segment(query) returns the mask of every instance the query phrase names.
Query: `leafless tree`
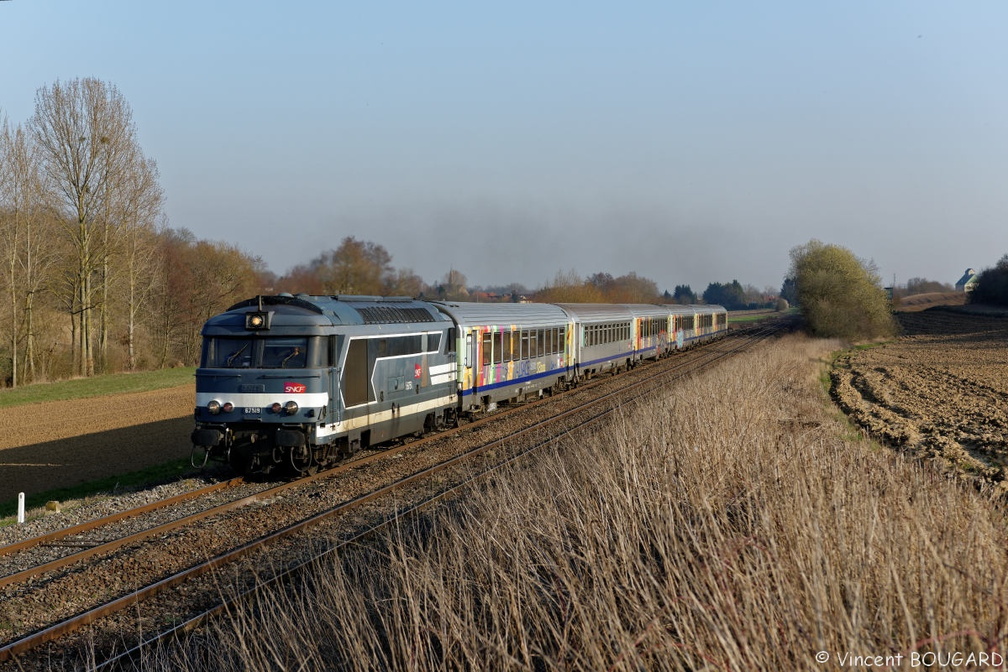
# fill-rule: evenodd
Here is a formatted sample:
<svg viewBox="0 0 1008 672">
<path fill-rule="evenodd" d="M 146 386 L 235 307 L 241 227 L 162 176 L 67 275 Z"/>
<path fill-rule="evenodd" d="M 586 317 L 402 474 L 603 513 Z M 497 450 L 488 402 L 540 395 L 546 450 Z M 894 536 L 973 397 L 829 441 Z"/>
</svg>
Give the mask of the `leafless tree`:
<svg viewBox="0 0 1008 672">
<path fill-rule="evenodd" d="M 102 305 L 102 297 L 93 291 L 93 276 L 101 271 L 107 260 L 106 246 L 115 194 L 119 193 L 129 169 L 129 162 L 139 156 L 131 109 L 117 88 L 94 78 L 85 78 L 41 88 L 37 93 L 35 113 L 30 124 L 33 138 L 37 144 L 47 184 L 66 221 L 65 229 L 75 249 L 75 267 L 71 276 L 72 297 L 68 303 L 76 334 L 73 352 L 75 369 L 78 374 L 87 376 L 94 374 L 93 329 L 93 312 L 96 305 Z"/>
<path fill-rule="evenodd" d="M 35 146 L 22 127 L 10 128 L 5 121 L 0 127 L 0 239 L 3 252 L 3 266 L 9 303 L 9 341 L 11 369 L 10 384 L 16 387 L 24 377 L 32 381 L 35 377 L 35 299 L 46 281 L 47 269 L 53 256 L 50 246 L 45 245 L 44 230 L 48 222 L 41 193 L 38 156 Z M 23 355 L 25 374 L 19 368 L 20 344 L 23 338 L 25 348 Z"/>
<path fill-rule="evenodd" d="M 117 200 L 117 211 L 120 224 L 120 255 L 123 262 L 120 266 L 125 282 L 126 330 L 124 342 L 127 352 L 127 368 L 134 371 L 137 365 L 136 334 L 139 313 L 151 296 L 157 274 L 157 243 L 155 235 L 155 225 L 161 212 L 163 193 L 159 185 L 156 163 L 150 159 L 131 162 L 132 168 L 126 176 L 120 196 Z M 103 345 L 107 348 L 107 331 L 103 331 Z"/>
</svg>

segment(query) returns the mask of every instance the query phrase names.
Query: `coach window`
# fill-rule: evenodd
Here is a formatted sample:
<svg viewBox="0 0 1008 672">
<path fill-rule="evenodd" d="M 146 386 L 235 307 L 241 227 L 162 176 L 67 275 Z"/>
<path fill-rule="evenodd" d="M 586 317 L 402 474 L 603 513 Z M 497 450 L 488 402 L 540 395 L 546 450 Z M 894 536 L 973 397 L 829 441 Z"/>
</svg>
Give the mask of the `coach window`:
<svg viewBox="0 0 1008 672">
<path fill-rule="evenodd" d="M 503 332 L 496 332 L 493 337 L 494 344 L 493 361 L 494 364 L 499 364 L 502 362 L 503 346 Z"/>
<path fill-rule="evenodd" d="M 493 334 L 489 332 L 485 332 L 482 336 L 482 366 L 487 366 L 491 364 L 492 344 Z"/>
</svg>

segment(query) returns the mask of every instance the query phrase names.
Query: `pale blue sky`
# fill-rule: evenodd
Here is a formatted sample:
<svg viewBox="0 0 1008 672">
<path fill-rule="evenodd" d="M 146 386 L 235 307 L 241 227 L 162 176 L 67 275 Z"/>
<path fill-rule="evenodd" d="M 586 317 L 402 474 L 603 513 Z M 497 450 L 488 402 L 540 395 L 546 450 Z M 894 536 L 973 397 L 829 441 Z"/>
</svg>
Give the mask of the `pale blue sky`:
<svg viewBox="0 0 1008 672">
<path fill-rule="evenodd" d="M 385 245 L 395 263 L 435 282 L 452 266 L 480 285 L 520 282 L 535 288 L 562 270 L 650 276 L 663 290 L 685 282 L 700 292 L 712 281 L 780 287 L 791 247 L 817 237 L 874 260 L 887 283 L 921 276 L 953 283 L 967 266 L 991 267 L 1008 249 L 1008 3 L 988 2 L 584 2 L 447 3 L 162 2 L 14 0 L 0 3 L 0 112 L 16 125 L 30 119 L 37 90 L 54 82 L 92 75 L 116 86 L 131 104 L 143 150 L 159 164 L 169 226 L 190 229 L 199 237 L 234 242 L 281 274 L 351 235 Z"/>
</svg>

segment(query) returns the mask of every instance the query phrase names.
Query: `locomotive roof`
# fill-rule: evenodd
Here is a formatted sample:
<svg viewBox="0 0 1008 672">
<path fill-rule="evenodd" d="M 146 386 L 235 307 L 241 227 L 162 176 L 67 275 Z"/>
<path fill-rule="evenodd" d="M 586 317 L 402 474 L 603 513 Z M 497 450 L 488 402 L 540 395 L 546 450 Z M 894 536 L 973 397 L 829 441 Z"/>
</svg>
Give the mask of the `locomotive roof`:
<svg viewBox="0 0 1008 672">
<path fill-rule="evenodd" d="M 281 294 L 249 298 L 230 307 L 227 312 L 248 308 L 271 310 L 281 308 L 278 312 L 296 312 L 281 310 L 285 307 L 310 311 L 319 315 L 336 325 L 359 325 L 415 323 L 448 321 L 446 317 L 441 314 L 428 303 L 405 297 L 394 297 L 339 295 L 325 296 L 301 294 L 296 295 Z"/>
</svg>

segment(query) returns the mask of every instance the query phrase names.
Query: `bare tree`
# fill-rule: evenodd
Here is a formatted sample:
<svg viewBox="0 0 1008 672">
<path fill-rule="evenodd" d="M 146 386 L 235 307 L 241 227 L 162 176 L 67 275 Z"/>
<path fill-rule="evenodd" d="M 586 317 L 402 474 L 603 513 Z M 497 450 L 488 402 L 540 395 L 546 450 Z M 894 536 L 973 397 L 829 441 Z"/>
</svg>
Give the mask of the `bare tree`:
<svg viewBox="0 0 1008 672">
<path fill-rule="evenodd" d="M 155 236 L 155 224 L 161 212 L 163 193 L 159 185 L 157 166 L 153 160 L 148 159 L 132 162 L 132 168 L 127 175 L 117 203 L 117 211 L 120 223 L 121 254 L 124 263 L 120 265 L 125 281 L 126 331 L 124 341 L 127 351 L 127 368 L 135 371 L 137 363 L 136 342 L 136 328 L 141 307 L 147 303 L 154 287 L 157 265 L 157 242 Z M 103 332 L 103 341 L 107 341 L 107 332 Z"/>
<path fill-rule="evenodd" d="M 40 290 L 45 280 L 45 270 L 52 256 L 43 242 L 44 210 L 42 201 L 37 151 L 24 129 L 19 126 L 12 130 L 5 122 L 0 129 L 0 207 L 3 211 L 0 233 L 3 253 L 3 269 L 6 276 L 10 315 L 9 324 L 10 329 L 9 340 L 11 371 L 10 382 L 12 386 L 18 385 L 23 377 L 32 380 L 35 376 L 35 345 L 34 314 L 35 296 Z M 22 376 L 19 366 L 19 345 L 23 337 L 25 345 L 23 358 L 27 376 Z"/>
<path fill-rule="evenodd" d="M 468 279 L 464 274 L 456 269 L 451 268 L 445 275 L 437 289 L 438 297 L 447 300 L 466 300 L 469 296 L 469 292 L 467 288 Z"/>
<path fill-rule="evenodd" d="M 76 252 L 75 267 L 71 278 L 72 296 L 68 304 L 76 336 L 73 350 L 76 373 L 87 376 L 94 374 L 93 329 L 92 310 L 102 299 L 93 292 L 93 274 L 100 271 L 106 260 L 103 250 L 107 237 L 112 196 L 121 188 L 123 176 L 129 172 L 123 165 L 138 154 L 131 109 L 117 88 L 94 78 L 83 78 L 64 83 L 57 81 L 49 88 L 42 88 L 37 92 L 35 113 L 31 121 L 32 135 L 38 146 L 47 183 L 67 221 L 65 228 Z"/>
</svg>

